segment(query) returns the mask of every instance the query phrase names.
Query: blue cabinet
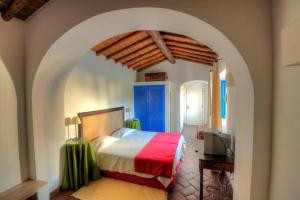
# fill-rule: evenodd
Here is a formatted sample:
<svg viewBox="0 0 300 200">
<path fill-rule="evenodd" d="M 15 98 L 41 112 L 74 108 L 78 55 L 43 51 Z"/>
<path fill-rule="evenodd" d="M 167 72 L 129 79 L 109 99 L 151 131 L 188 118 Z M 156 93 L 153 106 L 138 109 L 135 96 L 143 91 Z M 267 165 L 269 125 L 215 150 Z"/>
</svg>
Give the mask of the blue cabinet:
<svg viewBox="0 0 300 200">
<path fill-rule="evenodd" d="M 134 107 L 135 117 L 139 119 L 141 126 L 141 130 L 148 131 L 165 132 L 165 111 L 166 113 L 165 106 L 165 85 L 138 85 L 134 87 Z"/>
</svg>

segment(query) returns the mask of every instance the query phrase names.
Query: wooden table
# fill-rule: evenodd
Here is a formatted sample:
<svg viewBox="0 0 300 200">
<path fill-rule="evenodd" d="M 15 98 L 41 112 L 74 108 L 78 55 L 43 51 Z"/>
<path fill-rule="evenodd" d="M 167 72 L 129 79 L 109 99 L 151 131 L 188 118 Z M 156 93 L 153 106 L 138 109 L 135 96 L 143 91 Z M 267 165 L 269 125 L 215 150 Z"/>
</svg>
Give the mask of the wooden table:
<svg viewBox="0 0 300 200">
<path fill-rule="evenodd" d="M 203 200 L 203 173 L 204 169 L 218 170 L 223 171 L 234 172 L 234 157 L 233 155 L 221 156 L 211 155 L 203 154 L 201 155 L 200 156 L 199 162 L 200 176 L 200 200 Z"/>
</svg>

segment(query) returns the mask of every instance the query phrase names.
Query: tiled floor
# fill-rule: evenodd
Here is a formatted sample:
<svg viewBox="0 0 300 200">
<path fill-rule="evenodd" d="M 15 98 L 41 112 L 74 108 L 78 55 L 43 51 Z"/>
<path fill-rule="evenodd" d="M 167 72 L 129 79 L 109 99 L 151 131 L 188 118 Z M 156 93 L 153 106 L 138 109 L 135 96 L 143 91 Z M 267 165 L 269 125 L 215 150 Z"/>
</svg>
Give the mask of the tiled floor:
<svg viewBox="0 0 300 200">
<path fill-rule="evenodd" d="M 200 175 L 198 165 L 198 156 L 203 150 L 203 141 L 197 140 L 196 138 L 197 130 L 197 126 L 185 126 L 183 133 L 187 142 L 187 147 L 185 151 L 185 158 L 179 170 L 177 178 L 177 183 L 175 188 L 172 193 L 169 194 L 168 200 L 194 200 L 199 199 L 200 191 Z M 204 177 L 204 200 L 232 200 L 232 193 L 230 189 L 224 192 L 219 192 L 220 186 L 218 179 L 218 172 L 213 172 L 209 170 L 205 170 Z M 53 200 L 76 200 L 75 198 L 71 197 L 72 191 L 65 191 L 58 194 Z M 228 179 L 221 175 L 220 182 L 226 182 Z M 224 187 L 221 188 L 224 190 Z"/>
</svg>

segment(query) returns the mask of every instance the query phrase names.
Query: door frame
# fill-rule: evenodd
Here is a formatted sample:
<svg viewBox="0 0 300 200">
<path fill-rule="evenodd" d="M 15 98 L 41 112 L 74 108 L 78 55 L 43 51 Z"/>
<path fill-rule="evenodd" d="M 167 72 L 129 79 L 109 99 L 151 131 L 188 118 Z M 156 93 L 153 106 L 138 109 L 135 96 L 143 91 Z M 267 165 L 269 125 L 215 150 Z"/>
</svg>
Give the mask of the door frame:
<svg viewBox="0 0 300 200">
<path fill-rule="evenodd" d="M 203 90 L 203 86 L 201 86 L 201 97 L 200 97 L 202 100 L 202 104 L 203 110 L 202 108 L 202 113 L 199 113 L 199 121 L 189 121 L 188 118 L 188 91 L 191 90 L 187 88 L 185 94 L 185 99 L 186 97 L 185 103 L 186 103 L 185 107 L 185 111 L 184 124 L 193 125 L 198 125 L 205 121 L 204 114 L 205 116 L 204 110 L 204 106 L 205 102 L 204 104 L 205 97 L 204 97 L 205 95 Z"/>
<path fill-rule="evenodd" d="M 187 117 L 186 112 L 186 108 L 183 108 L 182 110 L 182 106 L 186 107 L 186 91 L 185 90 L 185 95 L 182 94 L 183 90 L 181 89 L 185 87 L 184 86 L 190 83 L 197 82 L 207 86 L 207 92 L 206 97 L 204 93 L 204 108 L 205 108 L 206 104 L 208 108 L 209 104 L 208 98 L 208 82 L 203 80 L 191 80 L 193 81 L 188 81 L 181 84 L 179 88 L 179 94 L 180 98 L 179 99 L 180 103 L 179 104 L 179 109 L 177 110 L 181 111 L 179 113 L 179 126 L 181 130 L 182 130 L 185 124 L 186 119 Z M 208 123 L 209 117 L 209 109 L 206 110 L 204 109 L 204 122 Z M 184 100 L 185 102 L 183 102 Z"/>
</svg>

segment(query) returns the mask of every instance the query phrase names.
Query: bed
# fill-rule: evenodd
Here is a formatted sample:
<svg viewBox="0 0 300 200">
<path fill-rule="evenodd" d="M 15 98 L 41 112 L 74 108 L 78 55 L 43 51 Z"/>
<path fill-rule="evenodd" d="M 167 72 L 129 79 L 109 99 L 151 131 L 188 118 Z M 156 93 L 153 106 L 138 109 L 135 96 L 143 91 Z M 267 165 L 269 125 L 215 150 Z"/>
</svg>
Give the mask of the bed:
<svg viewBox="0 0 300 200">
<path fill-rule="evenodd" d="M 176 175 L 184 155 L 185 141 L 183 137 L 180 133 L 159 133 L 155 132 L 139 131 L 132 129 L 124 128 L 124 107 L 120 107 L 110 109 L 81 113 L 77 114 L 81 119 L 80 132 L 81 136 L 91 140 L 94 149 L 96 153 L 97 160 L 97 164 L 103 174 L 110 177 L 165 190 L 169 190 L 173 188 L 176 180 Z"/>
</svg>

